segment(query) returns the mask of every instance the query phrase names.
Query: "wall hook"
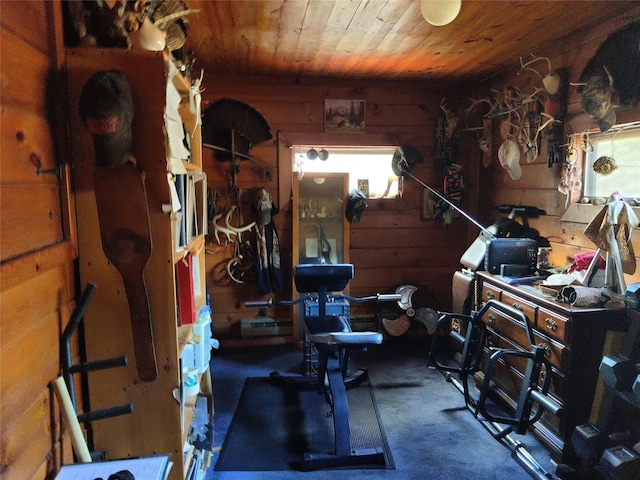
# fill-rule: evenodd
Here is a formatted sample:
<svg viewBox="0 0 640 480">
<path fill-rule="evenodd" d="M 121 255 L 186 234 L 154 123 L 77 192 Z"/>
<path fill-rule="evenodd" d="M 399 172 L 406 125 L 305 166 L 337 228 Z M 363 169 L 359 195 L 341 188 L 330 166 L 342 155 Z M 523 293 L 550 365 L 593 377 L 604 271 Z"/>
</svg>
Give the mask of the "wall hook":
<svg viewBox="0 0 640 480">
<path fill-rule="evenodd" d="M 31 153 L 30 157 L 31 163 L 35 166 L 36 170 L 35 172 L 38 177 L 42 174 L 50 174 L 55 175 L 58 179 L 62 179 L 62 170 L 59 164 L 52 168 L 46 169 L 42 169 L 42 164 L 39 156 L 35 153 Z"/>
</svg>

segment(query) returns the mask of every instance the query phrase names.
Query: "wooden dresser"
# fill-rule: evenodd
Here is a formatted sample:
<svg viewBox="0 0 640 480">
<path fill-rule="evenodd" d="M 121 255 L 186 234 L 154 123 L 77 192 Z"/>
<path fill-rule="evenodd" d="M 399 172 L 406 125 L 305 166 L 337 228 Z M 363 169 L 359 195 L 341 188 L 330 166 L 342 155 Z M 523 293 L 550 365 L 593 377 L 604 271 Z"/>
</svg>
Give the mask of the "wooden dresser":
<svg viewBox="0 0 640 480">
<path fill-rule="evenodd" d="M 552 365 L 550 394 L 564 406 L 566 411 L 564 418 L 560 419 L 547 412 L 532 428 L 536 434 L 550 449 L 552 453 L 562 459 L 572 458 L 570 441 L 575 426 L 589 422 L 607 330 L 623 330 L 625 326 L 624 310 L 610 310 L 599 308 L 583 308 L 561 303 L 537 293 L 533 287 L 509 285 L 496 276 L 483 271 L 476 272 L 478 291 L 476 310 L 487 300 L 498 300 L 525 313 L 533 326 L 536 344 L 548 347 L 547 357 Z M 491 309 L 482 318 L 488 328 L 488 343 L 491 347 L 513 349 L 528 349 L 528 342 L 525 330 L 520 323 L 501 312 Z M 510 407 L 515 407 L 522 382 L 524 363 L 519 358 L 500 364 L 495 373 L 495 391 Z M 477 375 L 477 381 L 483 380 L 483 373 Z"/>
</svg>

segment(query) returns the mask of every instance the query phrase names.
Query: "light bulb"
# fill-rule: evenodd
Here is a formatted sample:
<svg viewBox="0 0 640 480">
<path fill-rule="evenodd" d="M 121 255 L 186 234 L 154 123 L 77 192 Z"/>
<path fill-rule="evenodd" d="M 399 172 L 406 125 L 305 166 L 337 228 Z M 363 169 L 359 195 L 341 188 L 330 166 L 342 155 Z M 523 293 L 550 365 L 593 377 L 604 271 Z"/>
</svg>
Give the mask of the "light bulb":
<svg viewBox="0 0 640 480">
<path fill-rule="evenodd" d="M 421 0 L 421 12 L 425 20 L 433 26 L 443 26 L 451 23 L 456 18 L 460 11 L 461 7 L 461 0 Z"/>
</svg>

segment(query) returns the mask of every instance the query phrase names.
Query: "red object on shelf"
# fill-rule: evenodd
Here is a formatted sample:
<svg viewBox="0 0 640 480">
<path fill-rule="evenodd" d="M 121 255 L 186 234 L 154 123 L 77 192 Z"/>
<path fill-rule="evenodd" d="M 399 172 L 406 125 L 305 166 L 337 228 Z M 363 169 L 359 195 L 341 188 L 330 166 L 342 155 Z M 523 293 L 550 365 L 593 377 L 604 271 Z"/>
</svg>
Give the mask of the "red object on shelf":
<svg viewBox="0 0 640 480">
<path fill-rule="evenodd" d="M 176 278 L 178 303 L 179 325 L 191 324 L 195 323 L 196 319 L 194 292 L 193 267 L 193 261 L 192 257 L 189 253 L 185 258 L 179 261 L 176 265 Z"/>
</svg>

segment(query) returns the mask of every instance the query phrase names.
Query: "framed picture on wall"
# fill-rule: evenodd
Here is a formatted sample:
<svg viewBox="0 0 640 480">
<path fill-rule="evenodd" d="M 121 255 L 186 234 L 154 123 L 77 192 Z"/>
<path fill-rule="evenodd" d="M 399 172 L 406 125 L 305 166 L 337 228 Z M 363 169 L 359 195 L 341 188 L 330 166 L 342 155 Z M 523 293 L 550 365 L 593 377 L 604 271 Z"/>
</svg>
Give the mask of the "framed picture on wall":
<svg viewBox="0 0 640 480">
<path fill-rule="evenodd" d="M 324 122 L 325 132 L 356 133 L 365 133 L 365 100 L 339 99 L 325 99 L 324 112 Z"/>
<path fill-rule="evenodd" d="M 421 192 L 421 219 L 425 220 L 430 219 L 434 219 L 436 214 L 436 198 L 427 188 L 423 188 Z"/>
</svg>

